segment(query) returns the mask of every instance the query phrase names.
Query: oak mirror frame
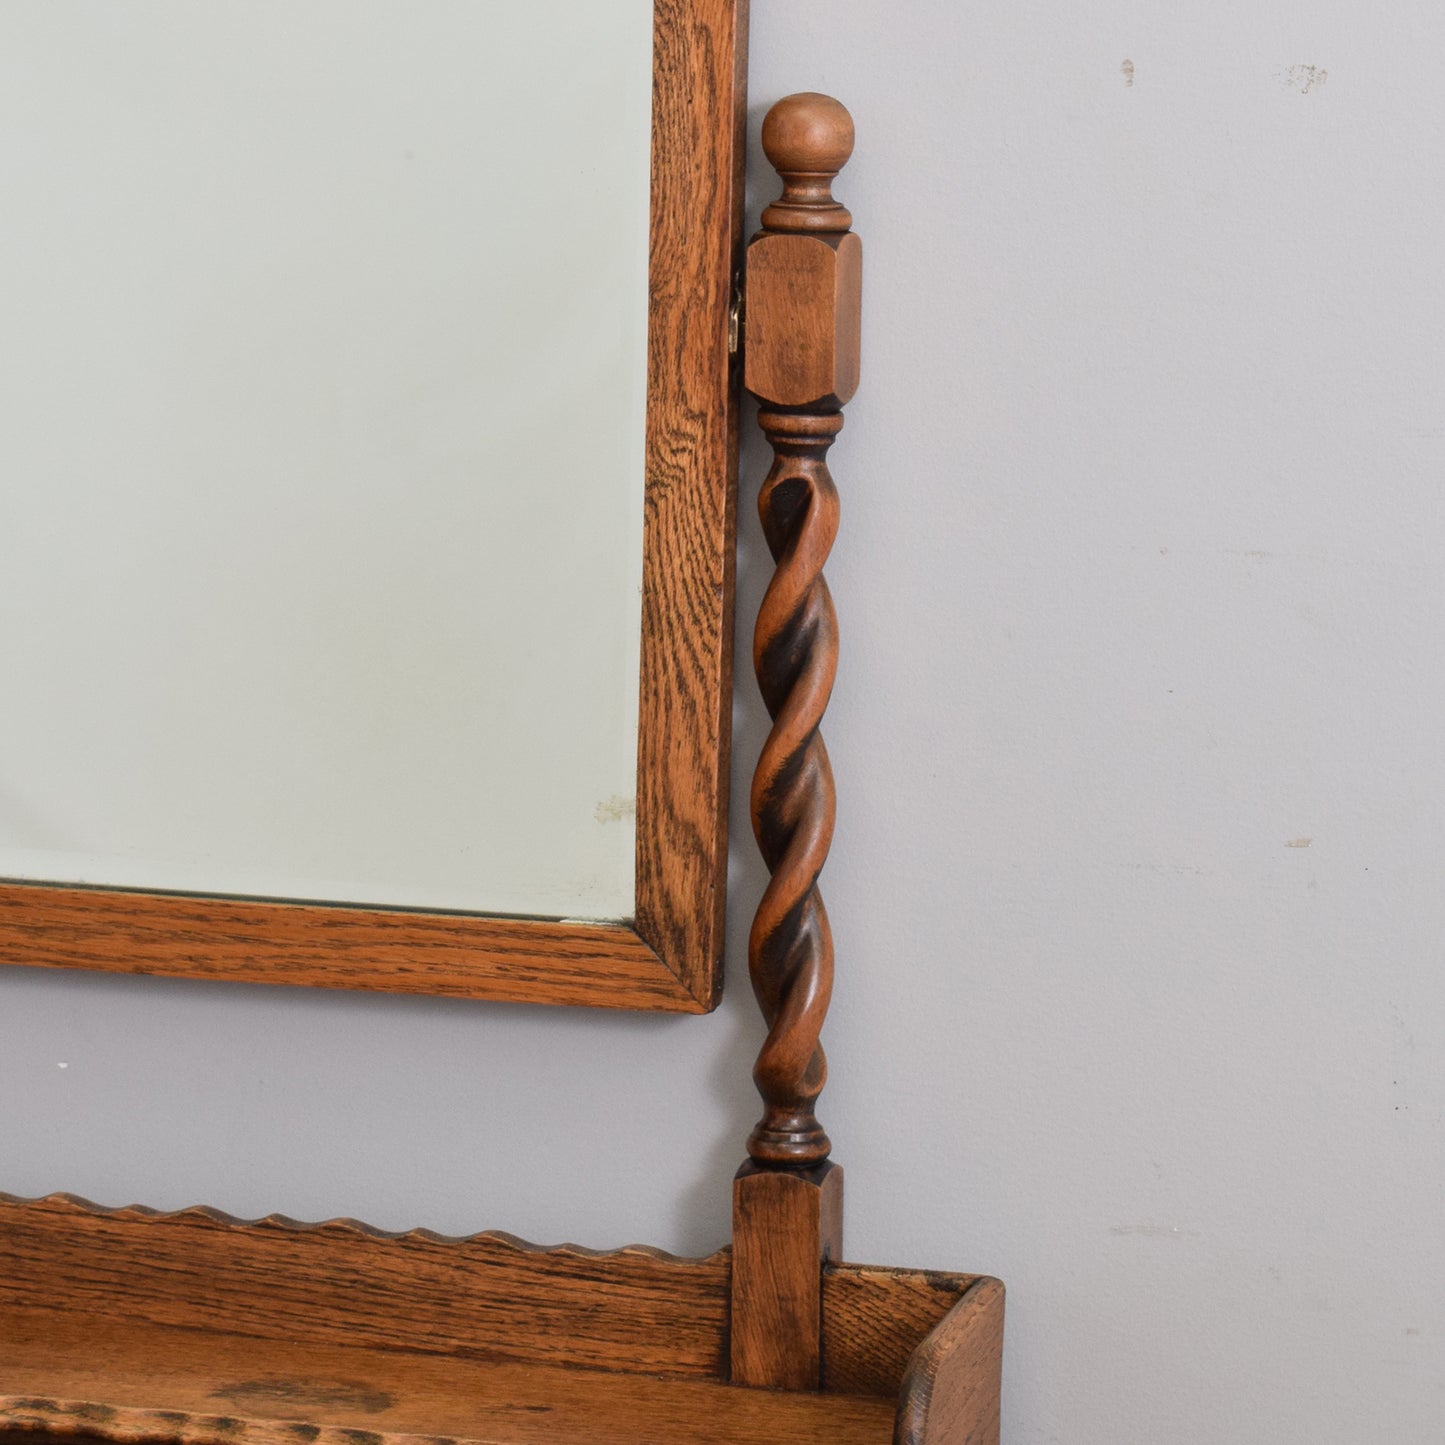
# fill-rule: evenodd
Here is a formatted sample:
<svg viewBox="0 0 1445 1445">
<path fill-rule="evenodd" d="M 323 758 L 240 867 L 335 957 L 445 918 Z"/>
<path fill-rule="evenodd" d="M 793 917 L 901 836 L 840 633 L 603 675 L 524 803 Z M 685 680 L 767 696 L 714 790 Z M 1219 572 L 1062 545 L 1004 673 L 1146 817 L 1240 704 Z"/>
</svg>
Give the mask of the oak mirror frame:
<svg viewBox="0 0 1445 1445">
<path fill-rule="evenodd" d="M 628 922 L 603 923 L 28 882 L 0 882 L 0 964 L 372 990 L 511 1001 L 702 1013 L 719 1001 L 725 881 L 738 386 L 732 358 L 741 239 L 747 0 L 655 0 L 647 377 L 634 915 Z"/>
</svg>

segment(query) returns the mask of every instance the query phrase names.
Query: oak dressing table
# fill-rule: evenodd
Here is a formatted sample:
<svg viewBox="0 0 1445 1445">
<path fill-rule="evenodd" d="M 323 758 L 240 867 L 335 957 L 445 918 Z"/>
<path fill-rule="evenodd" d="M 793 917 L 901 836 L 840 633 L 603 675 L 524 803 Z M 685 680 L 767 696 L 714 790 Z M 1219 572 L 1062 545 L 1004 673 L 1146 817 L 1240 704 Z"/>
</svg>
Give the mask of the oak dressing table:
<svg viewBox="0 0 1445 1445">
<path fill-rule="evenodd" d="M 200 1207 L 176 1213 L 101 1208 L 72 1197 L 0 1198 L 0 1438 L 222 1445 L 573 1445 L 824 1443 L 846 1445 L 997 1445 L 1004 1289 L 993 1278 L 846 1263 L 842 1246 L 842 1174 L 814 1110 L 826 1076 L 819 1038 L 832 986 L 832 943 L 818 884 L 834 824 L 833 780 L 819 729 L 837 665 L 836 625 L 823 569 L 838 523 L 838 497 L 825 460 L 858 383 L 860 244 L 830 186 L 853 150 L 852 120 L 838 102 L 810 93 L 779 102 L 766 119 L 763 145 L 784 183 L 748 249 L 745 293 L 730 328 L 775 459 L 758 504 L 776 569 L 756 623 L 754 669 L 773 723 L 751 790 L 753 828 L 771 876 L 749 939 L 751 982 L 769 1029 L 754 1075 L 765 1109 L 734 1182 L 731 1244 L 704 1258 L 680 1258 L 640 1246 L 603 1254 L 571 1246 L 540 1248 L 506 1235 L 387 1234 L 345 1219 L 310 1226 L 279 1217 L 243 1222 Z M 658 910 L 603 967 L 619 996 L 601 1001 L 576 968 L 591 946 L 583 928 L 492 938 L 492 963 L 466 979 L 452 965 L 451 943 L 418 918 L 395 950 L 422 958 L 410 984 L 423 991 L 698 1009 L 716 1001 L 719 833 L 705 846 L 707 887 L 649 875 Z M 95 968 L 95 955 L 64 956 L 79 933 L 124 969 L 128 923 L 75 913 L 90 900 L 55 895 L 27 913 L 43 890 L 10 889 L 0 925 L 5 961 Z M 709 161 L 738 215 L 743 8 L 720 0 L 694 6 L 727 32 L 732 91 L 699 101 L 716 142 Z M 258 945 L 297 981 L 362 985 L 335 918 L 313 917 Z M 236 904 L 212 976 L 247 955 L 245 907 Z M 735 455 L 735 401 L 723 392 L 723 416 L 701 424 L 714 451 Z M 726 723 L 718 722 L 703 818 L 715 818 L 726 757 Z M 669 917 L 691 963 L 661 966 Z M 730 558 L 716 600 L 724 624 L 732 586 Z M 725 642 L 710 644 L 716 679 L 727 680 Z M 716 285 L 706 303 L 716 312 L 732 299 Z"/>
</svg>

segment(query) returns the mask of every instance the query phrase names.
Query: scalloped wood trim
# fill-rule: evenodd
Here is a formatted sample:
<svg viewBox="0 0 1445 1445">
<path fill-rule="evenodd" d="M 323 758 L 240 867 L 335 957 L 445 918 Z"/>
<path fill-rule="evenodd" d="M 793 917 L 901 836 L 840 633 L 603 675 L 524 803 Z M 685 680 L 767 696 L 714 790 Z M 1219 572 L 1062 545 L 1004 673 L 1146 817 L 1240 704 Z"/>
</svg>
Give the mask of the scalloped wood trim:
<svg viewBox="0 0 1445 1445">
<path fill-rule="evenodd" d="M 726 1377 L 729 1253 L 687 1260 L 639 1245 L 604 1253 L 572 1245 L 544 1249 L 495 1232 L 453 1240 L 424 1230 L 392 1235 L 345 1219 L 307 1226 L 276 1216 L 248 1223 L 203 1207 L 165 1214 L 143 1208 L 105 1209 L 67 1195 L 27 1201 L 0 1194 L 0 1309 L 35 1307 L 204 1330 L 305 1344 L 339 1344 L 698 1378 Z"/>
<path fill-rule="evenodd" d="M 0 1207 L 42 1208 L 58 1215 L 69 1209 L 86 1216 L 127 1217 L 135 1221 L 177 1222 L 192 1219 L 208 1224 L 247 1229 L 272 1228 L 294 1232 L 339 1231 L 374 1240 L 411 1241 L 448 1245 L 491 1243 L 532 1255 L 568 1255 L 584 1259 L 608 1259 L 624 1255 L 687 1266 L 727 1259 L 726 1248 L 704 1257 L 680 1256 L 650 1245 L 632 1244 L 611 1249 L 598 1249 L 570 1242 L 547 1245 L 537 1244 L 503 1230 L 487 1230 L 468 1235 L 448 1235 L 422 1227 L 404 1231 L 388 1231 L 344 1215 L 321 1221 L 301 1221 L 277 1212 L 254 1218 L 236 1216 L 210 1206 L 196 1205 L 169 1212 L 136 1203 L 115 1207 L 101 1205 L 69 1192 L 28 1198 L 0 1191 Z"/>
</svg>

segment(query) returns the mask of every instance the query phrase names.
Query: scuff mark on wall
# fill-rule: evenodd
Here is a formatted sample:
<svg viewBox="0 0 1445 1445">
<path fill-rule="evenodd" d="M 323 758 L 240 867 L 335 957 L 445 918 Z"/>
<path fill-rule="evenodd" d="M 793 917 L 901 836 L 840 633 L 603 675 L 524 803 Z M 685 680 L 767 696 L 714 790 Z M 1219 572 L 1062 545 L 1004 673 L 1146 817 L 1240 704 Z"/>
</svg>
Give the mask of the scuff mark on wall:
<svg viewBox="0 0 1445 1445">
<path fill-rule="evenodd" d="M 1121 64 L 1120 69 L 1125 81 L 1126 87 L 1132 88 L 1134 84 L 1135 74 L 1135 66 L 1133 60 L 1126 57 Z"/>
<path fill-rule="evenodd" d="M 1310 847 L 1312 842 L 1312 838 L 1304 837 L 1286 841 L 1285 847 L 1295 849 L 1302 849 Z"/>
<path fill-rule="evenodd" d="M 1109 1232 L 1116 1236 L 1138 1236 L 1154 1238 L 1165 1238 L 1181 1240 L 1199 1238 L 1199 1232 L 1176 1227 L 1148 1224 L 1112 1225 Z"/>
<path fill-rule="evenodd" d="M 1323 86 L 1329 77 L 1327 70 L 1312 64 L 1297 64 L 1280 73 L 1280 78 L 1285 86 L 1305 95 Z"/>
</svg>

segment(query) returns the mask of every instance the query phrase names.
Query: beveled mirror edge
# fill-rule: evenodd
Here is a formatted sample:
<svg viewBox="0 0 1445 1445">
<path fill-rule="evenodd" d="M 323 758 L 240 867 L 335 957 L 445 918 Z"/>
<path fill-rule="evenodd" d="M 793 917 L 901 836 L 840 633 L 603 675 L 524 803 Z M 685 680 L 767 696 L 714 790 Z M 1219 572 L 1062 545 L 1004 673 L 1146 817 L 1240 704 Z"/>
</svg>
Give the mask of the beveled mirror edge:
<svg viewBox="0 0 1445 1445">
<path fill-rule="evenodd" d="M 739 389 L 729 350 L 729 313 L 741 262 L 748 0 L 655 0 L 649 359 L 637 808 L 636 907 L 633 923 L 595 923 L 186 895 L 27 882 L 0 882 L 0 964 L 568 1005 L 704 1013 L 719 1002 L 725 899 Z"/>
</svg>

